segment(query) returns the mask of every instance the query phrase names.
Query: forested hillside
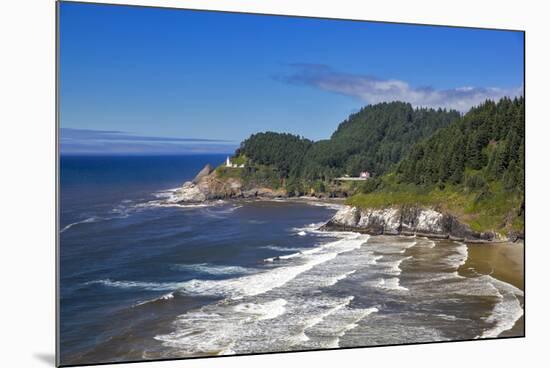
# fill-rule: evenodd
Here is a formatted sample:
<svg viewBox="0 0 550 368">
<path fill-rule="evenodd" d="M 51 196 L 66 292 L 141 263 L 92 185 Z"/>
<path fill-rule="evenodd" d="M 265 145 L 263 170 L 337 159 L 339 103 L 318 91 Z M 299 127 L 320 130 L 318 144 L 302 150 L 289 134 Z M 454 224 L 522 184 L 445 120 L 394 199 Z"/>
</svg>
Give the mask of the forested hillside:
<svg viewBox="0 0 550 368">
<path fill-rule="evenodd" d="M 513 99 L 504 98 L 497 102 L 488 101 L 472 109 L 460 119 L 441 129 L 428 138 L 416 144 L 392 172 L 365 183 L 360 190 L 348 203 L 363 207 L 381 207 L 393 205 L 409 205 L 418 204 L 438 206 L 456 215 L 475 229 L 481 231 L 489 229 L 505 233 L 514 232 L 523 232 L 524 214 L 524 175 L 525 151 L 524 98 Z"/>
<path fill-rule="evenodd" d="M 300 173 L 304 157 L 313 144 L 310 140 L 290 134 L 282 133 L 266 132 L 251 135 L 249 138 L 242 142 L 240 147 L 237 151 L 236 156 L 246 156 L 248 160 L 249 165 L 255 164 L 272 166 L 277 171 L 280 178 L 285 178 L 291 175 L 297 177 Z"/>
<path fill-rule="evenodd" d="M 220 169 L 218 174 L 238 176 L 247 183 L 285 189 L 291 195 L 328 193 L 355 194 L 348 200 L 349 204 L 365 207 L 379 207 L 399 205 L 425 205 L 434 206 L 453 214 L 476 230 L 489 230 L 522 233 L 524 210 L 524 98 L 504 98 L 497 102 L 488 101 L 472 109 L 462 117 L 457 111 L 412 108 L 410 104 L 400 102 L 384 103 L 365 107 L 340 124 L 330 139 L 316 142 L 295 135 L 270 132 L 254 134 L 243 142 L 234 157 L 234 162 L 245 163 L 244 169 Z M 355 176 L 366 169 L 375 177 L 359 184 L 341 184 L 331 179 L 347 174 Z"/>
<path fill-rule="evenodd" d="M 455 111 L 427 109 L 414 109 L 409 103 L 393 102 L 367 106 L 340 124 L 330 139 L 314 142 L 294 135 L 269 132 L 254 134 L 243 142 L 237 152 L 237 156 L 244 155 L 253 163 L 272 166 L 279 174 L 281 178 L 302 179 L 309 182 L 326 181 L 345 174 L 356 176 L 362 171 L 368 171 L 375 175 L 382 175 L 402 158 L 410 149 L 413 144 L 430 135 L 438 129 L 446 126 L 461 116 Z"/>
<path fill-rule="evenodd" d="M 366 170 L 376 175 L 382 175 L 403 157 L 415 143 L 431 135 L 437 130 L 448 125 L 461 116 L 455 111 L 439 110 L 420 108 L 414 109 L 410 104 L 401 102 L 393 102 L 367 106 L 340 124 L 325 147 L 318 143 L 309 150 L 305 160 L 309 165 L 304 166 L 304 175 L 308 177 L 316 177 L 323 176 L 323 169 L 329 167 L 341 168 L 346 173 L 352 175 L 358 175 L 360 171 Z"/>
<path fill-rule="evenodd" d="M 415 145 L 407 157 L 399 165 L 397 171 L 400 181 L 423 185 L 441 183 L 464 184 L 469 187 L 479 188 L 486 186 L 488 182 L 501 180 L 506 190 L 523 190 L 524 162 L 524 98 L 512 99 L 505 98 L 496 103 L 489 101 L 473 109 L 462 118 L 444 129 L 440 130 L 423 142 Z"/>
</svg>

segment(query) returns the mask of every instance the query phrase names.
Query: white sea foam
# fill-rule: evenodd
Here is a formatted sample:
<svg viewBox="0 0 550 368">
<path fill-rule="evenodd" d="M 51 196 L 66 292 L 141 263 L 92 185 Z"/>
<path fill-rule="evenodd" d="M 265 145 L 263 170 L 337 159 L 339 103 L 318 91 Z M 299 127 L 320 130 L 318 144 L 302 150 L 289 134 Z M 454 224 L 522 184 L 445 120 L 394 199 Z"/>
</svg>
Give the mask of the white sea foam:
<svg viewBox="0 0 550 368">
<path fill-rule="evenodd" d="M 274 288 L 282 286 L 300 274 L 318 265 L 336 257 L 338 253 L 334 252 L 332 253 L 325 253 L 314 257 L 310 257 L 302 264 L 294 266 L 283 266 L 275 268 L 269 271 L 233 279 L 216 281 L 212 280 L 193 280 L 179 284 L 179 287 L 182 291 L 193 294 L 219 295 L 239 299 L 245 296 L 250 296 L 264 293 Z"/>
<path fill-rule="evenodd" d="M 318 326 L 323 328 L 334 337 L 341 335 L 348 329 L 353 328 L 352 323 L 366 315 L 365 310 L 354 310 L 348 308 L 353 296 L 342 298 L 332 298 L 324 296 L 304 299 L 292 294 L 291 300 L 279 298 L 261 302 L 255 301 L 234 305 L 222 302 L 203 307 L 199 310 L 188 312 L 178 317 L 174 324 L 175 330 L 168 334 L 155 336 L 155 339 L 160 341 L 165 345 L 176 349 L 178 355 L 215 354 L 230 354 L 248 352 L 276 351 L 294 346 L 300 346 L 305 343 L 317 341 L 314 331 Z M 350 313 L 348 318 L 332 317 L 335 313 Z M 329 347 L 329 342 L 325 341 L 322 347 Z"/>
<path fill-rule="evenodd" d="M 231 213 L 243 207 L 243 205 L 233 205 L 229 207 L 221 210 L 217 210 L 214 212 L 219 213 L 226 214 Z"/>
<path fill-rule="evenodd" d="M 430 248 L 430 249 L 435 247 L 436 246 L 436 242 L 433 240 L 426 237 L 421 237 L 418 239 L 422 240 L 421 245 L 426 248 Z"/>
<path fill-rule="evenodd" d="M 454 242 L 458 245 L 455 249 L 454 252 L 446 257 L 444 261 L 452 267 L 456 269 L 465 264 L 468 257 L 468 248 L 466 244 L 459 242 Z"/>
<path fill-rule="evenodd" d="M 173 197 L 176 191 L 180 189 L 181 188 L 171 188 L 173 189 L 168 189 L 160 191 L 153 193 L 153 196 L 156 198 L 169 198 Z"/>
<path fill-rule="evenodd" d="M 67 225 L 60 230 L 60 234 L 70 229 L 75 226 L 88 223 L 93 223 L 102 221 L 106 221 L 116 219 L 121 219 L 129 217 L 133 213 L 142 209 L 139 204 L 134 205 L 132 200 L 122 200 L 119 204 L 115 205 L 109 212 L 101 215 L 92 216 L 80 221 L 74 222 Z"/>
<path fill-rule="evenodd" d="M 406 243 L 404 246 L 406 250 L 407 249 L 415 246 L 419 243 L 416 241 L 414 241 L 410 243 Z"/>
<path fill-rule="evenodd" d="M 510 293 L 505 293 L 497 303 L 493 309 L 490 316 L 486 318 L 486 322 L 495 324 L 492 328 L 485 330 L 480 337 L 483 338 L 493 338 L 498 337 L 501 333 L 510 329 L 515 325 L 516 321 L 520 319 L 523 315 L 523 309 L 519 301 L 515 295 Z"/>
<path fill-rule="evenodd" d="M 344 249 L 347 251 L 359 248 L 361 244 L 366 242 L 370 235 L 363 235 L 356 233 L 346 233 L 346 235 L 340 237 L 344 239 L 322 244 L 317 246 L 313 248 L 309 248 L 301 249 L 298 252 L 286 255 L 268 258 L 264 259 L 264 262 L 272 262 L 276 260 L 288 260 L 293 258 L 309 256 L 326 251 L 330 251 L 333 249 Z M 351 246 L 350 250 L 347 248 Z"/>
<path fill-rule="evenodd" d="M 387 266 L 387 268 L 384 272 L 390 275 L 399 275 L 402 273 L 401 266 L 402 263 L 407 260 L 412 259 L 412 256 L 407 256 L 396 261 L 380 263 L 386 266 Z"/>
<path fill-rule="evenodd" d="M 202 214 L 212 218 L 222 219 L 228 215 L 232 213 L 238 209 L 243 207 L 243 205 L 238 205 L 232 204 L 228 206 L 220 207 L 219 205 L 224 204 L 222 203 L 213 204 L 209 203 L 203 203 L 201 207 L 204 207 Z"/>
<path fill-rule="evenodd" d="M 406 252 L 406 250 L 417 245 L 419 243 L 416 241 L 414 241 L 410 243 L 406 243 L 403 245 L 403 249 L 400 251 L 398 252 L 402 254 Z"/>
<path fill-rule="evenodd" d="M 327 316 L 321 321 L 313 326 L 307 328 L 304 334 L 307 338 L 301 345 L 309 348 L 338 348 L 340 340 L 347 332 L 352 330 L 357 327 L 359 322 L 368 316 L 379 311 L 377 307 L 354 309 L 356 308 L 349 308 L 347 305 L 338 309 Z"/>
<path fill-rule="evenodd" d="M 304 202 L 308 204 L 309 205 L 323 207 L 324 207 L 335 210 L 339 210 L 345 207 L 345 205 L 343 204 L 327 202 L 317 201 L 308 200 Z"/>
<path fill-rule="evenodd" d="M 158 283 L 152 282 L 126 281 L 119 281 L 108 279 L 101 279 L 92 281 L 85 283 L 88 285 L 96 284 L 100 284 L 105 286 L 126 289 L 138 288 L 139 289 L 144 289 L 152 291 L 163 291 L 176 290 L 180 288 L 185 283 L 171 282 Z"/>
<path fill-rule="evenodd" d="M 343 300 L 343 301 L 338 304 L 337 304 L 326 311 L 320 314 L 307 319 L 305 324 L 304 329 L 305 330 L 314 326 L 318 324 L 323 321 L 326 317 L 345 307 L 349 305 L 350 303 L 354 298 L 354 296 L 350 296 L 344 299 Z"/>
<path fill-rule="evenodd" d="M 143 203 L 137 204 L 133 207 L 138 208 L 170 208 L 170 207 L 187 209 L 202 208 L 215 206 L 220 204 L 215 202 L 201 203 L 184 203 L 170 202 L 162 200 L 153 200 Z"/>
<path fill-rule="evenodd" d="M 465 262 L 468 256 L 466 244 L 446 242 L 432 251 L 436 242 L 421 238 L 410 240 L 396 238 L 374 237 L 368 242 L 369 236 L 351 233 L 330 234 L 338 239 L 312 248 L 289 248 L 267 245 L 267 249 L 295 252 L 266 260 L 274 263 L 265 267 L 267 270 L 226 280 L 193 280 L 176 284 L 181 292 L 191 294 L 215 294 L 226 298 L 221 301 L 181 315 L 175 322 L 171 333 L 154 336 L 173 351 L 174 356 L 209 354 L 237 354 L 241 353 L 339 347 L 341 337 L 347 346 L 372 330 L 371 322 L 375 325 L 385 319 L 382 307 L 379 317 L 358 322 L 369 315 L 380 311 L 376 307 L 367 305 L 371 298 L 360 298 L 352 304 L 354 299 L 349 288 L 351 283 L 341 281 L 348 278 L 359 285 L 367 285 L 380 289 L 373 297 L 383 299 L 386 293 L 397 300 L 410 301 L 412 310 L 419 313 L 415 308 L 416 299 L 420 298 L 424 304 L 441 295 L 447 303 L 460 302 L 464 296 L 496 297 L 495 304 L 490 316 L 485 319 L 489 327 L 480 337 L 494 337 L 511 328 L 523 312 L 518 297 L 524 294 L 519 289 L 488 276 L 470 278 L 459 276 L 456 270 Z M 402 274 L 401 263 L 414 257 L 403 257 L 403 251 L 415 246 L 414 259 L 404 270 L 414 269 L 421 262 L 429 262 L 432 267 L 419 273 L 397 277 Z M 452 309 L 452 314 L 430 314 L 441 319 L 438 325 L 447 328 L 462 319 L 471 320 L 466 311 Z M 292 229 L 295 234 L 301 231 L 320 237 L 328 233 L 317 231 L 319 224 L 312 224 L 299 229 Z M 425 328 L 412 322 L 412 330 Z M 372 302 L 376 306 L 385 304 L 377 300 Z M 340 287 L 332 287 L 339 282 L 343 282 Z M 376 276 L 372 280 L 370 268 Z M 439 334 L 432 339 L 442 339 Z M 406 281 L 406 288 L 399 283 Z M 324 293 L 325 287 L 332 292 Z"/>
<path fill-rule="evenodd" d="M 492 284 L 502 293 L 510 293 L 519 296 L 524 296 L 524 292 L 520 289 L 510 284 L 503 281 L 497 279 L 489 275 L 484 275 L 480 277 L 485 280 L 486 280 Z"/>
<path fill-rule="evenodd" d="M 108 279 L 94 281 L 90 283 L 99 283 L 110 287 L 129 288 L 139 288 L 157 291 L 164 290 L 179 290 L 189 294 L 210 295 L 215 295 L 239 299 L 245 296 L 258 295 L 283 285 L 302 273 L 311 269 L 334 258 L 338 255 L 358 248 L 368 239 L 368 235 L 355 234 L 347 238 L 324 244 L 319 247 L 281 257 L 285 259 L 299 258 L 299 262 L 244 276 L 222 280 L 203 280 L 195 279 L 183 282 L 172 282 L 160 283 L 129 281 L 115 281 Z"/>
<path fill-rule="evenodd" d="M 524 295 L 523 291 L 510 284 L 494 278 L 488 275 L 485 275 L 478 278 L 484 280 L 489 283 L 498 290 L 498 301 L 493 308 L 490 316 L 486 318 L 486 322 L 493 324 L 493 326 L 482 333 L 481 338 L 492 338 L 497 337 L 503 332 L 512 329 L 517 321 L 522 317 L 524 313 L 523 308 L 517 296 L 523 297 Z"/>
<path fill-rule="evenodd" d="M 226 203 L 225 201 L 221 200 L 212 201 L 196 203 L 182 203 L 181 198 L 178 194 L 179 188 L 172 188 L 152 193 L 152 196 L 156 198 L 155 200 L 151 200 L 141 203 L 134 205 L 133 208 L 137 208 L 141 209 L 146 208 L 156 208 L 171 207 L 187 209 L 202 208 L 213 207 L 221 205 Z"/>
<path fill-rule="evenodd" d="M 252 269 L 239 266 L 216 265 L 207 263 L 201 263 L 197 264 L 176 264 L 172 266 L 173 269 L 183 271 L 190 271 L 203 274 L 216 275 L 250 274 L 249 273 L 257 272 L 257 270 Z"/>
<path fill-rule="evenodd" d="M 453 271 L 455 272 L 436 273 L 432 273 L 426 278 L 419 281 L 422 283 L 426 283 L 430 284 L 431 283 L 445 280 L 458 279 L 462 279 L 466 278 L 460 275 L 459 275 L 457 271 Z"/>
<path fill-rule="evenodd" d="M 226 354 L 283 350 L 308 344 L 318 344 L 322 347 L 329 347 L 338 343 L 338 337 L 356 326 L 355 322 L 375 310 L 369 310 L 350 308 L 350 303 L 355 297 L 332 297 L 322 292 L 321 288 L 330 287 L 356 273 L 356 269 L 349 269 L 358 261 L 364 266 L 377 262 L 372 252 L 354 253 L 369 239 L 368 235 L 348 234 L 345 238 L 323 244 L 300 253 L 296 253 L 268 271 L 227 280 L 216 281 L 198 280 L 186 283 L 180 291 L 187 293 L 194 291 L 202 294 L 219 293 L 225 296 L 224 300 L 184 314 L 178 317 L 174 324 L 173 332 L 155 337 L 179 356 L 202 354 Z M 330 338 L 322 339 L 316 336 L 313 331 L 319 324 L 330 332 Z M 335 257 L 343 257 L 340 261 Z"/>
<path fill-rule="evenodd" d="M 234 310 L 238 312 L 243 312 L 251 314 L 256 315 L 258 320 L 266 320 L 275 318 L 285 313 L 285 306 L 288 302 L 284 299 L 278 299 L 273 301 L 262 304 L 246 303 L 240 304 L 234 307 Z"/>
<path fill-rule="evenodd" d="M 410 290 L 408 288 L 400 286 L 400 279 L 396 277 L 392 277 L 394 278 L 379 278 L 378 280 L 369 282 L 368 284 L 377 288 L 391 290 L 406 291 Z"/>
<path fill-rule="evenodd" d="M 319 222 L 317 223 L 311 223 L 307 225 L 300 227 L 295 227 L 290 229 L 293 233 L 299 236 L 312 235 L 321 238 L 346 238 L 358 234 L 354 232 L 340 231 L 332 231 L 320 230 L 318 229 L 326 223 L 324 222 Z"/>
<path fill-rule="evenodd" d="M 307 331 L 313 329 L 318 325 L 324 322 L 326 318 L 334 314 L 338 311 L 347 307 L 354 298 L 354 296 L 350 296 L 345 298 L 336 298 L 332 299 L 326 298 L 322 298 L 311 300 L 303 300 L 301 305 L 294 305 L 294 311 L 296 314 L 294 323 L 301 327 L 287 337 L 288 343 L 291 345 L 302 345 L 312 339 L 308 335 Z"/>
<path fill-rule="evenodd" d="M 395 237 L 391 236 L 398 241 L 393 242 L 389 239 L 378 246 L 377 247 L 376 251 L 381 254 L 387 255 L 391 255 L 393 254 L 397 255 L 405 253 L 406 250 L 415 246 L 418 244 L 417 240 L 407 242 L 403 241 L 404 237 Z"/>
<path fill-rule="evenodd" d="M 433 293 L 434 288 L 449 299 L 453 296 L 458 296 L 457 300 L 461 300 L 461 296 L 476 297 L 489 297 L 494 298 L 495 302 L 490 314 L 485 320 L 490 326 L 477 338 L 486 338 L 497 337 L 503 332 L 511 329 L 522 316 L 524 312 L 519 298 L 524 296 L 523 291 L 507 283 L 494 278 L 489 275 L 484 275 L 473 277 L 465 277 L 461 276 L 456 272 L 437 274 L 431 277 L 415 283 L 415 293 Z M 443 315 L 437 315 L 441 318 L 450 320 L 457 317 L 447 317 Z M 461 263 L 457 256 L 453 261 L 453 265 Z M 437 286 L 433 285 L 437 282 Z"/>
<path fill-rule="evenodd" d="M 96 222 L 101 220 L 102 218 L 94 216 L 93 216 L 80 221 L 75 222 L 67 225 L 60 230 L 60 233 L 62 233 L 68 230 L 74 226 L 81 224 L 90 223 Z"/>
<path fill-rule="evenodd" d="M 269 202 L 300 203 L 310 205 L 312 206 L 325 207 L 330 209 L 339 210 L 346 206 L 341 203 L 327 201 L 323 199 L 319 199 L 314 197 L 304 196 L 296 198 L 282 198 L 262 199 L 263 202 Z"/>
<path fill-rule="evenodd" d="M 316 233 L 320 230 L 317 230 L 326 222 L 319 222 L 317 223 L 311 223 L 302 227 L 295 227 L 291 229 L 293 232 L 298 233 L 302 232 L 309 233 Z"/>
<path fill-rule="evenodd" d="M 356 270 L 351 270 L 353 271 L 346 272 L 340 275 L 338 275 L 334 277 L 325 284 L 324 286 L 330 286 L 334 285 L 340 281 L 345 279 L 356 272 Z"/>
<path fill-rule="evenodd" d="M 142 208 L 134 206 L 136 205 L 133 205 L 129 204 L 134 202 L 133 201 L 127 200 L 123 200 L 120 204 L 116 205 L 111 211 L 112 214 L 115 214 L 115 218 L 126 218 L 130 216 L 133 212 L 138 211 Z M 110 219 L 112 218 L 107 218 Z"/>
<path fill-rule="evenodd" d="M 157 301 L 170 300 L 174 298 L 174 292 L 170 292 L 170 293 L 160 296 L 160 297 L 149 300 L 138 302 L 133 306 L 135 307 L 139 306 Z"/>
<path fill-rule="evenodd" d="M 436 314 L 435 316 L 444 320 L 451 321 L 456 321 L 458 319 L 457 317 L 453 315 L 443 314 Z"/>
<path fill-rule="evenodd" d="M 284 252 L 288 251 L 299 252 L 308 248 L 289 247 L 287 247 L 272 245 L 271 244 L 269 245 L 264 246 L 261 248 L 277 251 Z"/>
</svg>

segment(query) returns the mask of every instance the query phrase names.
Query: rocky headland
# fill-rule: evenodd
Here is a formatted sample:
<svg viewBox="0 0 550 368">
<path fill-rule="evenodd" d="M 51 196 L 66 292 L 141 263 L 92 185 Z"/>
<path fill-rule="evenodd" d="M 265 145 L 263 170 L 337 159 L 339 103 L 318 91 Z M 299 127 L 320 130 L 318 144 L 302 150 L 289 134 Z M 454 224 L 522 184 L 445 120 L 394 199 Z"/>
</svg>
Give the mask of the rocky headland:
<svg viewBox="0 0 550 368">
<path fill-rule="evenodd" d="M 394 206 L 383 208 L 363 208 L 352 206 L 344 206 L 326 223 L 319 230 L 338 231 L 351 231 L 365 233 L 373 235 L 413 235 L 475 243 L 516 241 L 524 239 L 522 233 L 511 233 L 506 236 L 494 231 L 477 232 L 462 222 L 455 216 L 435 208 L 416 206 Z M 246 182 L 239 177 L 220 177 L 215 169 L 210 165 L 206 165 L 196 176 L 192 181 L 186 182 L 174 192 L 173 196 L 165 201 L 172 203 L 185 204 L 203 203 L 208 201 L 234 199 L 265 199 L 288 198 L 290 194 L 283 188 L 275 189 Z"/>
<path fill-rule="evenodd" d="M 345 206 L 334 215 L 326 224 L 322 226 L 320 230 L 339 231 L 351 231 L 365 233 L 373 235 L 411 235 L 424 236 L 432 238 L 446 239 L 476 243 L 517 241 L 522 238 L 522 234 L 510 234 L 506 237 L 494 231 L 480 232 L 474 231 L 451 214 L 440 212 L 432 208 L 412 206 L 391 207 L 379 209 L 363 209 L 351 206 Z"/>
<path fill-rule="evenodd" d="M 237 199 L 241 198 L 245 199 L 260 198 L 268 199 L 279 198 L 284 198 L 288 196 L 287 192 L 283 189 L 273 189 L 261 186 L 257 186 L 252 184 L 247 184 L 241 179 L 237 177 L 230 177 L 220 178 L 215 169 L 207 164 L 197 175 L 192 181 L 185 182 L 180 188 L 176 190 L 172 198 L 168 199 L 172 203 L 199 203 L 212 200 L 229 199 Z"/>
</svg>

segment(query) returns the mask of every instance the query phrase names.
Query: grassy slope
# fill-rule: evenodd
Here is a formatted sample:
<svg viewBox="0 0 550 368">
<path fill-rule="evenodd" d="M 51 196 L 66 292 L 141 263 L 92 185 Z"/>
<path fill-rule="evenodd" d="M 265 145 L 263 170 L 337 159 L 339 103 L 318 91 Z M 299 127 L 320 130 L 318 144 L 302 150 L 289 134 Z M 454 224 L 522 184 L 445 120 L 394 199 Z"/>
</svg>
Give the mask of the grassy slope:
<svg viewBox="0 0 550 368">
<path fill-rule="evenodd" d="M 521 195 L 505 191 L 500 181 L 489 183 L 489 191 L 484 192 L 468 190 L 462 186 L 454 186 L 448 185 L 442 189 L 431 187 L 421 187 L 414 185 L 398 184 L 394 174 L 388 174 L 383 177 L 382 189 L 366 194 L 357 194 L 348 199 L 347 204 L 364 208 L 380 208 L 403 205 L 433 207 L 453 215 L 476 231 L 495 231 L 507 235 L 510 231 L 523 232 L 524 226 L 523 216 L 517 216 L 523 199 Z M 230 178 L 241 179 L 246 186 L 264 186 L 276 189 L 286 186 L 278 177 L 273 167 L 262 165 L 254 165 L 255 173 L 248 173 L 242 168 L 228 168 L 223 166 L 216 168 L 216 174 L 221 180 Z"/>
<path fill-rule="evenodd" d="M 385 189 L 366 194 L 356 194 L 348 199 L 347 204 L 364 208 L 380 208 L 392 206 L 411 205 L 433 207 L 456 216 L 461 222 L 468 224 L 474 231 L 495 231 L 505 235 L 511 231 L 522 232 L 524 227 L 523 216 L 517 216 L 523 199 L 521 195 L 516 194 L 505 191 L 500 182 L 494 182 L 489 185 L 489 192 L 469 191 L 460 186 L 447 186 L 443 189 L 435 188 L 421 188 L 414 186 L 391 183 L 391 175 L 386 180 Z"/>
<path fill-rule="evenodd" d="M 218 179 L 223 180 L 232 178 L 241 180 L 241 181 L 245 187 L 251 187 L 255 186 L 266 187 L 277 190 L 282 186 L 282 182 L 274 168 L 269 166 L 249 163 L 243 156 L 238 156 L 240 157 L 232 158 L 232 162 L 239 165 L 247 163 L 249 165 L 247 169 L 243 168 L 232 168 L 221 165 L 214 170 Z M 253 171 L 247 170 L 253 167 Z"/>
</svg>

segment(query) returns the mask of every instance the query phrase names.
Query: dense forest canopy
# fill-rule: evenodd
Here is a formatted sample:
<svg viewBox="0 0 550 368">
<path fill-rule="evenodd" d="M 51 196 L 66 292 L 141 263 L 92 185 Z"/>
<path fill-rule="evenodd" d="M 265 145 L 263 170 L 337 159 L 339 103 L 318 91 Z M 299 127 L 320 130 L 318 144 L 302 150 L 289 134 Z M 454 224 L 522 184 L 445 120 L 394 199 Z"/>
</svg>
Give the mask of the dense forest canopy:
<svg viewBox="0 0 550 368">
<path fill-rule="evenodd" d="M 524 230 L 524 174 L 525 150 L 524 97 L 514 99 L 504 98 L 497 102 L 487 101 L 471 110 L 461 118 L 447 126 L 435 131 L 433 135 L 415 144 L 399 163 L 395 169 L 380 177 L 366 181 L 350 200 L 349 204 L 365 207 L 404 205 L 426 205 L 439 208 L 451 213 L 477 231 L 496 231 L 502 234 L 522 234 Z"/>
<path fill-rule="evenodd" d="M 362 171 L 368 171 L 376 175 L 381 175 L 386 172 L 404 156 L 415 142 L 427 137 L 438 129 L 446 126 L 460 117 L 459 112 L 421 108 L 414 109 L 409 103 L 393 102 L 366 106 L 340 124 L 330 139 L 316 142 L 294 135 L 269 132 L 255 134 L 243 141 L 236 155 L 244 155 L 254 163 L 273 166 L 277 170 L 282 178 L 301 178 L 308 181 L 320 180 L 325 181 L 344 174 L 355 176 Z"/>
<path fill-rule="evenodd" d="M 397 168 L 398 179 L 403 182 L 421 185 L 427 185 L 440 183 L 463 184 L 474 189 L 482 188 L 492 181 L 501 181 L 506 190 L 523 191 L 524 181 L 524 97 L 512 99 L 504 98 L 497 102 L 487 101 L 481 105 L 470 110 L 463 118 L 436 132 L 429 138 L 415 145 Z"/>
<path fill-rule="evenodd" d="M 282 177 L 286 177 L 291 174 L 298 175 L 298 171 L 302 164 L 303 159 L 306 153 L 314 143 L 307 139 L 295 135 L 284 133 L 266 132 L 252 135 L 242 143 L 236 154 L 237 156 L 244 155 L 249 159 L 256 164 L 274 166 L 279 172 Z"/>
</svg>

